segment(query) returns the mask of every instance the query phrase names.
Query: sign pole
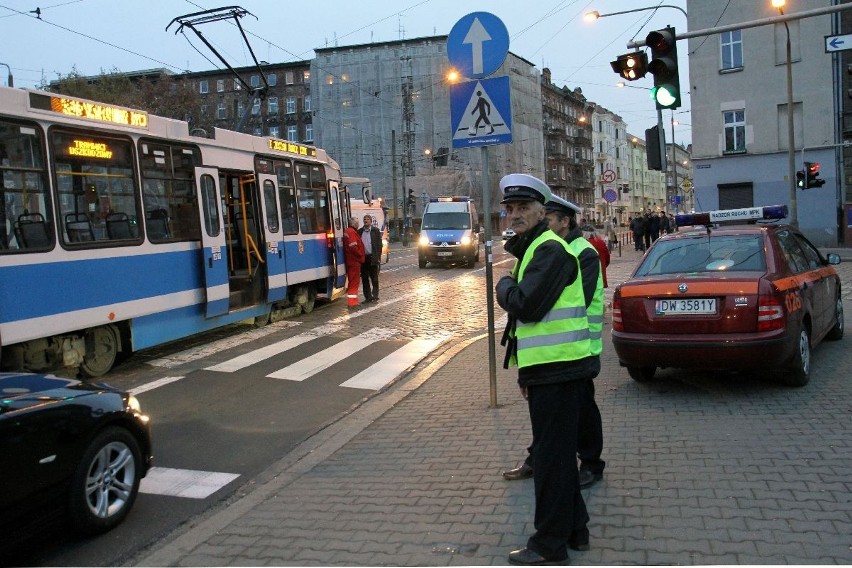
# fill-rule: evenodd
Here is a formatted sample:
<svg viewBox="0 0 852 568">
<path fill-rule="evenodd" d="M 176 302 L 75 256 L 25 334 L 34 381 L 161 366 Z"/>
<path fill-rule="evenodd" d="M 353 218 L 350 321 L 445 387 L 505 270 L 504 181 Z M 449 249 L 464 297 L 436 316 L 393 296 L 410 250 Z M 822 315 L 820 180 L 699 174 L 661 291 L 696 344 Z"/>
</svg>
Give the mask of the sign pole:
<svg viewBox="0 0 852 568">
<path fill-rule="evenodd" d="M 483 168 L 483 204 L 485 224 L 485 259 L 487 315 L 489 359 L 490 408 L 497 408 L 496 379 L 496 363 L 494 302 L 492 254 L 491 199 L 489 167 L 489 155 L 487 146 L 481 146 L 481 153 Z"/>
</svg>

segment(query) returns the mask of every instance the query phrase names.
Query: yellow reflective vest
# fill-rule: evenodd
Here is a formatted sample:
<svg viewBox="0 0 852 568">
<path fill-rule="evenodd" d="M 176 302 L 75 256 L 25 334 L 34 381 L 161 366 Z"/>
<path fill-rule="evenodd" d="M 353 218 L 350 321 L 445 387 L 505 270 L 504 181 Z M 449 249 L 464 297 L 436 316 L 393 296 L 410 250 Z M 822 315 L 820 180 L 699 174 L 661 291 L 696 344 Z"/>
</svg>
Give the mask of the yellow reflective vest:
<svg viewBox="0 0 852 568">
<path fill-rule="evenodd" d="M 595 291 L 591 303 L 588 307 L 588 320 L 590 333 L 591 349 L 591 355 L 600 355 L 602 352 L 602 331 L 604 315 L 604 302 L 603 281 L 602 274 L 603 268 L 601 265 L 598 275 Z M 599 254 L 595 248 L 586 238 L 578 237 L 569 243 L 569 251 L 579 260 L 581 254 L 584 250 L 589 249 L 594 252 L 594 254 L 600 264 Z"/>
<path fill-rule="evenodd" d="M 578 276 L 572 284 L 564 288 L 558 299 L 541 321 L 525 323 L 518 320 L 514 333 L 517 343 L 517 353 L 510 361 L 510 365 L 516 365 L 520 368 L 549 363 L 578 360 L 591 356 L 590 332 L 579 264 L 568 244 L 551 230 L 547 230 L 532 242 L 521 260 L 517 275 L 518 283 L 522 282 L 525 270 L 538 247 L 548 241 L 558 241 L 577 263 Z"/>
</svg>

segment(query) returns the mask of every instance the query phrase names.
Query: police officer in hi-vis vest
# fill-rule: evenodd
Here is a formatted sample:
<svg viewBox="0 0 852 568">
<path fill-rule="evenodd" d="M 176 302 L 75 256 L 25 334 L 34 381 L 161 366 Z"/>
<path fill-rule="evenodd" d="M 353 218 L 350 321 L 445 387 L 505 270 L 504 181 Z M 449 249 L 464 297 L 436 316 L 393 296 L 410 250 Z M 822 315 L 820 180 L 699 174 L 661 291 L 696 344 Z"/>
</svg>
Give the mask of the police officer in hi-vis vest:
<svg viewBox="0 0 852 568">
<path fill-rule="evenodd" d="M 589 319 L 590 338 L 592 342 L 592 354 L 599 355 L 602 351 L 602 335 L 604 308 L 604 298 L 601 260 L 598 252 L 590 242 L 584 238 L 582 229 L 577 225 L 576 218 L 580 208 L 555 194 L 545 205 L 546 217 L 550 229 L 567 242 L 574 255 L 578 258 L 585 301 Z M 580 460 L 579 479 L 581 489 L 589 487 L 601 479 L 606 464 L 601 458 L 603 447 L 603 438 L 601 414 L 594 397 L 594 379 L 586 380 L 580 408 L 578 435 L 578 456 Z M 511 481 L 533 477 L 532 446 L 526 459 L 520 466 L 502 473 L 504 478 Z"/>
<path fill-rule="evenodd" d="M 516 235 L 506 242 L 505 249 L 518 259 L 511 275 L 501 278 L 496 287 L 497 302 L 510 315 L 502 343 L 507 346 L 505 366 L 516 365 L 521 393 L 527 399 L 534 440 L 532 452 L 535 493 L 535 532 L 528 540 L 526 547 L 509 553 L 509 561 L 515 564 L 532 565 L 568 560 L 567 547 L 583 551 L 589 547 L 588 516 L 580 490 L 576 457 L 579 416 L 585 381 L 596 377 L 600 371 L 600 359 L 593 342 L 578 258 L 568 243 L 548 228 L 544 204 L 551 199 L 551 192 L 545 182 L 526 174 L 509 174 L 500 181 L 507 218 Z"/>
</svg>

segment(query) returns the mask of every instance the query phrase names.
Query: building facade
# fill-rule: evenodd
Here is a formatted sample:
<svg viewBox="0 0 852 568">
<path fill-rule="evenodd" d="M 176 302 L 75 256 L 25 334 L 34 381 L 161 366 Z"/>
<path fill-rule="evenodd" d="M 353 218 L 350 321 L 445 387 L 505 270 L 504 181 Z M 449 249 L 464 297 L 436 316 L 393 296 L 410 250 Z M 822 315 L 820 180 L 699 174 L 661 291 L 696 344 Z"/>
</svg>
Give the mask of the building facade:
<svg viewBox="0 0 852 568">
<path fill-rule="evenodd" d="M 595 162 L 595 179 L 596 187 L 593 201 L 584 204 L 584 212 L 588 219 L 600 223 L 606 218 L 616 217 L 618 211 L 626 210 L 630 206 L 629 175 L 629 150 L 630 140 L 627 133 L 627 125 L 620 116 L 597 104 L 593 104 L 592 121 L 592 138 Z"/>
<path fill-rule="evenodd" d="M 627 224 L 629 218 L 637 214 L 643 214 L 650 211 L 658 211 L 665 210 L 673 213 L 672 208 L 667 208 L 666 193 L 666 182 L 664 172 L 647 169 L 647 152 L 646 141 L 636 136 L 628 134 L 629 143 L 626 147 L 628 152 L 628 174 L 627 193 L 628 203 L 624 209 L 619 211 L 618 219 L 622 223 Z"/>
<path fill-rule="evenodd" d="M 546 162 L 546 182 L 554 193 L 576 204 L 593 203 L 595 190 L 591 116 L 593 106 L 584 97 L 580 88 L 571 90 L 564 86 L 560 88 L 551 83 L 551 74 L 549 68 L 543 68 L 541 78 L 543 126 L 544 130 Z"/>
<path fill-rule="evenodd" d="M 388 42 L 317 49 L 311 64 L 311 88 L 318 125 L 316 142 L 338 161 L 346 175 L 371 178 L 375 195 L 384 197 L 391 208 L 391 217 L 398 220 L 404 216 L 403 195 L 415 197 L 414 216 L 418 215 L 427 198 L 443 195 L 471 196 L 481 205 L 480 213 L 484 212 L 483 148 L 454 149 L 450 110 L 450 81 L 447 77 L 450 67 L 446 52 L 447 36 L 437 36 Z M 499 213 L 499 179 L 507 172 L 526 172 L 544 179 L 545 168 L 539 72 L 533 64 L 510 52 L 502 66 L 493 76 L 510 76 L 513 143 L 488 147 L 488 176 L 492 218 Z"/>
<path fill-rule="evenodd" d="M 841 143 L 838 126 L 841 107 L 839 92 L 839 55 L 826 52 L 823 38 L 837 32 L 840 18 L 832 15 L 822 15 L 688 39 L 690 88 L 693 132 L 694 206 L 699 210 L 796 203 L 798 226 L 818 246 L 835 246 L 843 236 L 838 223 L 846 198 L 842 176 L 842 154 L 837 145 Z M 689 30 L 709 29 L 778 16 L 779 12 L 767 2 L 733 0 L 726 4 L 694 0 L 687 2 Z M 821 163 L 821 177 L 827 181 L 823 187 L 805 190 L 792 189 L 789 168 L 787 117 L 787 44 L 789 36 L 792 78 L 795 169 L 801 170 L 805 161 Z M 788 14 L 832 5 L 832 0 L 800 0 L 784 11 Z"/>
<path fill-rule="evenodd" d="M 313 114 L 310 87 L 310 61 L 300 61 L 288 63 L 264 64 L 260 71 L 257 67 L 242 67 L 234 69 L 251 90 L 268 86 L 262 98 L 253 100 L 251 93 L 229 70 L 219 70 L 191 73 L 184 75 L 193 82 L 201 97 L 201 116 L 203 122 L 224 129 L 235 130 L 244 118 L 242 131 L 250 134 L 272 137 L 310 144 L 314 143 Z"/>
</svg>

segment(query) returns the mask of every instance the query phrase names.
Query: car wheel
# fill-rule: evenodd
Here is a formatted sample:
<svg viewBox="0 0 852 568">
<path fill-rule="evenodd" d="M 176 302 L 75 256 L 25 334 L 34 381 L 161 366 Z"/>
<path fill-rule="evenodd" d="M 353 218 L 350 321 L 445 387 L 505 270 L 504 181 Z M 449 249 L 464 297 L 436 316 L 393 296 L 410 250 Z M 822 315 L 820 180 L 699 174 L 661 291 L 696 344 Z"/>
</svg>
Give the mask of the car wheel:
<svg viewBox="0 0 852 568">
<path fill-rule="evenodd" d="M 656 371 L 656 367 L 642 367 L 628 366 L 627 369 L 629 376 L 637 382 L 647 382 L 653 380 Z"/>
<path fill-rule="evenodd" d="M 128 514 L 136 498 L 141 478 L 141 453 L 136 439 L 126 430 L 118 427 L 110 427 L 99 433 L 89 445 L 83 454 L 72 479 L 69 498 L 69 513 L 75 530 L 84 535 L 91 535 L 109 531 L 120 523 Z"/>
<path fill-rule="evenodd" d="M 86 352 L 80 367 L 82 374 L 87 378 L 99 377 L 105 374 L 114 366 L 121 343 L 118 330 L 112 324 L 93 328 L 87 331 L 84 338 Z"/>
<path fill-rule="evenodd" d="M 810 375 L 811 350 L 809 333 L 807 327 L 803 326 L 799 334 L 796 350 L 791 367 L 784 378 L 784 383 L 790 386 L 794 386 L 798 387 L 806 385 L 809 381 Z"/>
<path fill-rule="evenodd" d="M 844 317 L 842 300 L 839 297 L 836 301 L 835 314 L 835 321 L 834 325 L 828 333 L 826 337 L 830 340 L 841 340 L 844 334 Z"/>
<path fill-rule="evenodd" d="M 421 257 L 419 257 L 418 261 L 418 265 L 421 269 L 425 268 L 427 264 L 427 260 L 425 258 Z"/>
</svg>

